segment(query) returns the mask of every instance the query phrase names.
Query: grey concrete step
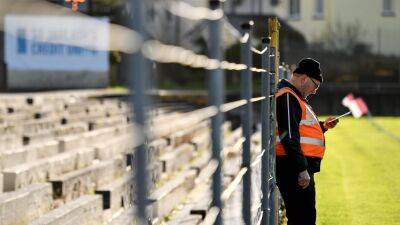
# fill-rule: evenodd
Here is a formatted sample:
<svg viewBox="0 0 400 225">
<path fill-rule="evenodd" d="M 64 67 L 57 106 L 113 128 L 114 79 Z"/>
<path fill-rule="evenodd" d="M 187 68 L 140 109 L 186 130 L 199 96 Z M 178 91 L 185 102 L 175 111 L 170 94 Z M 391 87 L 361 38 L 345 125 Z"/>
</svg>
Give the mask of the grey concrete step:
<svg viewBox="0 0 400 225">
<path fill-rule="evenodd" d="M 194 144 L 197 151 L 207 149 L 209 149 L 211 142 L 211 137 L 210 132 L 209 134 L 210 129 L 206 129 L 204 132 L 198 135 L 191 140 L 190 143 Z"/>
<path fill-rule="evenodd" d="M 88 131 L 88 124 L 83 122 L 79 122 L 75 123 L 63 125 L 62 125 L 53 131 L 56 137 L 60 137 L 69 135 L 83 133 Z"/>
<path fill-rule="evenodd" d="M 199 157 L 190 164 L 194 165 L 198 164 L 200 172 L 199 178 L 196 178 L 196 183 L 195 187 L 188 195 L 185 204 L 177 210 L 168 215 L 169 219 L 167 223 L 169 225 L 194 224 L 198 224 L 206 216 L 211 204 L 212 198 L 211 191 L 211 183 L 210 181 L 212 173 L 206 171 L 206 167 L 204 165 L 208 162 L 201 158 L 203 157 Z M 226 148 L 233 144 L 240 138 L 239 131 L 233 132 L 225 132 L 224 145 Z M 234 167 L 238 169 L 240 165 L 240 160 L 237 159 L 240 157 L 235 157 Z M 230 183 L 232 179 L 231 177 L 226 177 L 224 183 Z M 208 157 L 208 160 L 210 159 L 210 150 L 205 152 Z M 225 166 L 231 167 L 229 161 L 225 161 L 224 164 L 229 164 Z M 200 162 L 202 163 L 196 163 L 196 161 Z M 231 125 L 227 125 L 228 127 Z M 226 129 L 227 131 L 230 129 Z"/>
<path fill-rule="evenodd" d="M 183 166 L 189 162 L 193 157 L 195 153 L 195 146 L 191 144 L 186 143 L 177 147 L 170 152 L 167 153 L 161 156 L 160 156 L 159 160 L 162 164 L 163 170 L 162 168 L 163 173 L 165 173 L 169 174 Z"/>
<path fill-rule="evenodd" d="M 161 218 L 167 215 L 176 207 L 183 202 L 188 193 L 194 186 L 194 180 L 196 175 L 196 171 L 192 170 L 186 171 L 175 175 L 173 179 L 170 180 L 157 189 L 149 196 L 149 200 L 151 203 L 150 207 L 152 211 L 153 218 Z"/>
<path fill-rule="evenodd" d="M 224 140 L 224 146 L 233 146 L 237 140 L 241 137 L 242 137 L 242 129 L 240 128 L 238 128 L 236 129 L 229 134 L 228 134 Z"/>
<path fill-rule="evenodd" d="M 170 144 L 173 146 L 178 146 L 181 144 L 186 143 L 190 141 L 198 134 L 207 129 L 208 129 L 209 125 L 209 121 L 205 121 L 185 129 L 172 133 L 169 138 L 170 140 Z"/>
<path fill-rule="evenodd" d="M 15 149 L 23 146 L 23 141 L 21 136 L 17 135 L 6 135 L 0 137 L 0 152 L 2 151 L 6 151 L 11 149 Z"/>
<path fill-rule="evenodd" d="M 93 162 L 95 155 L 95 150 L 92 148 L 84 148 L 73 151 L 66 152 L 50 157 L 27 163 L 8 168 L 2 171 L 4 178 L 4 191 L 13 191 L 17 189 L 21 188 L 34 183 L 44 182 L 53 177 L 57 176 L 64 173 L 85 167 L 89 165 Z"/>
<path fill-rule="evenodd" d="M 91 131 L 92 130 L 97 130 L 97 129 L 109 127 L 122 125 L 127 124 L 127 116 L 125 115 L 121 115 L 123 116 L 116 116 L 94 120 L 89 122 Z"/>
<path fill-rule="evenodd" d="M 148 149 L 150 153 L 149 156 L 150 154 L 149 160 L 153 161 L 158 159 L 161 156 L 159 155 L 165 154 L 166 151 L 170 150 L 168 140 L 166 139 L 160 138 L 162 139 L 157 139 L 150 142 L 148 146 Z"/>
<path fill-rule="evenodd" d="M 52 140 L 56 139 L 55 138 L 55 134 L 50 130 L 42 130 L 37 132 L 29 134 L 23 134 L 22 139 L 23 144 L 24 146 L 26 145 L 37 144 Z"/>
<path fill-rule="evenodd" d="M 173 112 L 171 113 L 167 113 L 163 114 L 155 115 L 149 118 L 149 124 L 151 125 L 155 125 L 164 123 L 168 123 L 168 122 L 176 120 L 180 118 L 182 114 L 181 112 Z"/>
<path fill-rule="evenodd" d="M 106 115 L 110 115 L 110 117 L 117 116 L 123 116 L 132 115 L 131 112 L 130 108 L 127 107 L 129 106 L 123 106 L 122 104 L 121 108 L 117 108 L 107 109 Z"/>
<path fill-rule="evenodd" d="M 66 136 L 57 138 L 57 139 L 59 143 L 59 152 L 63 152 L 72 151 L 86 145 L 84 135 L 82 134 L 74 134 Z"/>
<path fill-rule="evenodd" d="M 3 193 L 3 174 L 0 173 L 0 194 Z"/>
<path fill-rule="evenodd" d="M 0 217 L 1 225 L 18 225 L 25 224 L 39 217 L 52 209 L 52 191 L 51 184 L 47 183 L 43 184 L 35 184 L 16 191 L 0 194 Z"/>
<path fill-rule="evenodd" d="M 206 211 L 209 207 L 209 203 L 211 198 L 210 185 L 209 183 L 201 183 L 195 185 L 194 189 L 190 191 L 190 192 L 187 196 L 186 203 L 181 207 L 177 210 L 174 211 L 168 216 L 169 220 L 165 223 L 168 225 L 182 225 L 197 224 L 203 220 L 205 216 Z"/>
<path fill-rule="evenodd" d="M 133 172 L 127 174 L 122 177 L 115 180 L 110 183 L 100 187 L 96 188 L 95 193 L 101 195 L 103 199 L 103 209 L 111 209 L 113 213 L 118 210 L 122 207 L 123 208 L 128 208 L 133 205 L 133 201 L 134 191 L 136 190 L 134 176 Z"/>
<path fill-rule="evenodd" d="M 6 122 L 0 125 L 0 135 L 4 136 L 11 135 L 18 135 L 22 134 L 23 130 L 23 128 L 14 124 L 11 124 Z"/>
<path fill-rule="evenodd" d="M 27 224 L 30 225 L 74 225 L 103 225 L 102 216 L 102 201 L 100 196 L 96 195 L 85 195 L 58 208 L 51 211 L 37 219 Z"/>
<path fill-rule="evenodd" d="M 188 113 L 183 113 L 180 117 L 185 119 L 183 119 L 171 120 L 175 122 L 171 123 L 172 122 L 163 123 L 158 123 L 154 126 L 152 128 L 152 134 L 154 138 L 158 138 L 169 137 L 175 133 L 185 131 L 190 131 L 190 129 L 205 121 L 207 121 L 204 110 L 199 110 L 201 111 L 196 111 Z M 171 143 L 173 143 L 172 140 Z"/>
<path fill-rule="evenodd" d="M 120 133 L 118 129 L 118 127 L 108 127 L 104 128 L 87 132 L 83 134 L 85 145 L 101 142 L 105 140 L 110 140 L 120 135 Z"/>
<path fill-rule="evenodd" d="M 96 143 L 101 143 L 105 141 L 106 140 L 111 140 L 117 137 L 121 133 L 119 129 L 121 128 L 117 127 L 106 127 L 108 128 L 104 128 L 96 130 L 78 134 L 74 134 L 62 137 L 56 138 L 59 142 L 59 151 L 61 152 L 73 150 L 85 146 L 96 146 Z"/>
<path fill-rule="evenodd" d="M 195 181 L 196 182 L 195 187 L 188 195 L 184 205 L 177 210 L 168 216 L 169 220 L 167 224 L 175 225 L 180 224 L 196 224 L 202 220 L 206 215 L 211 203 L 211 186 L 210 180 L 213 173 L 208 170 L 212 167 L 209 168 L 208 163 L 210 159 L 210 154 L 209 150 L 203 151 L 203 156 L 197 157 L 198 158 L 191 163 L 192 167 L 197 165 L 199 172 L 199 174 Z"/>
<path fill-rule="evenodd" d="M 96 150 L 96 158 L 102 160 L 109 159 L 117 155 L 124 155 L 128 153 L 133 151 L 134 143 L 134 142 L 132 138 L 133 135 L 126 134 L 109 140 L 104 140 L 103 142 L 95 143 L 93 145 Z"/>
<path fill-rule="evenodd" d="M 179 214 L 175 215 L 174 215 L 170 218 L 169 218 L 168 222 L 165 223 L 168 225 L 194 225 L 198 224 L 202 221 L 203 217 L 202 215 L 198 214 L 190 214 L 191 211 L 190 208 L 184 208 Z M 186 207 L 187 207 L 187 205 L 183 206 Z"/>
<path fill-rule="evenodd" d="M 154 186 L 162 180 L 162 175 L 168 175 L 163 173 L 163 166 L 161 162 L 159 161 L 148 161 L 147 168 L 148 177 L 147 182 L 147 187 L 149 190 L 153 190 Z M 133 170 L 134 172 L 136 169 L 136 163 L 135 154 L 127 154 L 126 156 L 127 162 L 127 166 Z"/>
<path fill-rule="evenodd" d="M 25 120 L 23 124 L 21 124 L 24 133 L 36 133 L 41 131 L 52 130 L 56 128 L 59 124 L 58 122 L 60 118 L 54 117 L 51 118 L 47 118 L 39 120 L 35 119 L 30 120 L 26 121 Z"/>
<path fill-rule="evenodd" d="M 59 150 L 57 141 L 51 140 L 52 141 L 47 141 L 39 144 L 35 144 L 22 147 L 15 149 L 9 150 L 4 152 L 0 152 L 0 169 L 9 168 L 18 165 L 33 161 L 39 159 L 53 156 L 57 154 Z"/>
<path fill-rule="evenodd" d="M 29 113 L 21 111 L 21 112 L 8 113 L 6 114 L 0 115 L 0 123 L 5 123 L 5 122 L 13 124 L 15 123 L 19 123 L 22 121 L 28 120 L 32 118 L 32 117 L 31 113 Z"/>
<path fill-rule="evenodd" d="M 53 185 L 53 193 L 55 198 L 59 198 L 66 202 L 77 198 L 83 195 L 93 193 L 96 188 L 106 184 L 112 181 L 121 176 L 125 168 L 125 164 L 121 158 L 116 158 L 106 161 L 100 162 L 85 168 L 77 170 L 51 178 L 50 181 Z"/>
<path fill-rule="evenodd" d="M 136 209 L 134 208 L 130 208 L 122 211 L 111 220 L 110 221 L 105 224 L 107 225 L 137 225 L 139 224 L 136 216 Z"/>
</svg>

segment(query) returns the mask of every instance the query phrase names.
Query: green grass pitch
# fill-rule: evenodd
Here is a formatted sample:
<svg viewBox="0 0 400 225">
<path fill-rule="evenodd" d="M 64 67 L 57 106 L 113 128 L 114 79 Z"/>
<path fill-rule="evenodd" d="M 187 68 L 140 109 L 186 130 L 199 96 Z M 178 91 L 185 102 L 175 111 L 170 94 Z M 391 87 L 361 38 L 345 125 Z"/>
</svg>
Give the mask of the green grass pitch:
<svg viewBox="0 0 400 225">
<path fill-rule="evenodd" d="M 400 143 L 372 126 L 366 118 L 358 119 L 348 117 L 341 119 L 337 127 L 326 133 L 326 142 L 327 148 L 321 168 L 321 172 L 316 175 L 317 201 L 317 225 L 391 225 L 400 224 Z M 400 117 L 374 117 L 374 121 L 392 133 L 400 137 Z"/>
</svg>

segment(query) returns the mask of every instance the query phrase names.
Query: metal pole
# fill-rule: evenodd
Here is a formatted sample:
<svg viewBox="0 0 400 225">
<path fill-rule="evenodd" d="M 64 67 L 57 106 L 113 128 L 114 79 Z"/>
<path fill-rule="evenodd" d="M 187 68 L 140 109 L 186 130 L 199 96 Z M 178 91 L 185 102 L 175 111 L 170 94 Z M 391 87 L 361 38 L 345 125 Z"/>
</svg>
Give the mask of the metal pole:
<svg viewBox="0 0 400 225">
<path fill-rule="evenodd" d="M 249 69 L 252 65 L 251 40 L 251 28 L 253 23 L 252 21 L 247 23 L 242 24 L 241 28 L 244 34 L 248 33 L 249 37 L 246 43 L 241 43 L 241 63 L 248 66 L 248 69 L 241 71 L 241 98 L 247 100 L 247 104 L 242 107 L 241 117 L 241 121 L 243 136 L 246 140 L 243 142 L 242 161 L 242 168 L 248 168 L 247 172 L 243 178 L 243 201 L 242 210 L 244 223 L 247 225 L 251 225 L 251 178 L 251 153 L 250 149 L 251 145 L 252 125 L 252 104 L 250 100 L 252 96 L 252 73 Z"/>
<path fill-rule="evenodd" d="M 262 135 L 262 150 L 266 150 L 262 158 L 262 179 L 261 183 L 262 193 L 262 210 L 263 212 L 262 225 L 269 225 L 269 219 L 270 215 L 269 208 L 269 190 L 270 168 L 270 149 L 271 151 L 270 142 L 270 106 L 271 100 L 269 96 L 271 92 L 270 90 L 269 57 L 269 49 L 270 38 L 262 38 L 262 49 L 268 48 L 268 49 L 262 56 L 262 68 L 266 70 L 267 72 L 261 74 L 261 95 L 267 98 L 261 102 L 261 113 L 262 127 L 261 131 Z"/>
<path fill-rule="evenodd" d="M 285 78 L 285 72 L 283 66 L 279 66 L 278 69 L 279 79 L 281 79 Z"/>
<path fill-rule="evenodd" d="M 270 172 L 271 176 L 270 189 L 270 210 L 271 208 L 270 217 L 270 224 L 277 224 L 277 197 L 276 188 L 275 165 L 275 141 L 276 143 L 275 136 L 275 127 L 270 127 L 270 144 L 271 142 L 270 149 Z M 270 95 L 274 95 L 276 92 L 276 81 L 278 77 L 275 64 L 276 50 L 275 48 L 271 48 L 271 54 L 270 73 L 272 77 L 270 84 Z M 274 97 L 271 101 L 271 109 L 270 124 L 276 124 L 276 100 Z"/>
<path fill-rule="evenodd" d="M 222 216 L 221 187 L 221 167 L 222 163 L 220 155 L 221 149 L 221 125 L 223 121 L 223 115 L 220 109 L 221 104 L 223 104 L 224 88 L 224 73 L 222 69 L 219 68 L 214 70 L 210 70 L 209 75 L 209 103 L 214 106 L 218 108 L 218 113 L 211 118 L 212 133 L 211 131 L 212 139 L 212 158 L 218 162 L 218 166 L 216 170 L 213 175 L 213 182 L 212 186 L 213 194 L 213 201 L 212 205 L 221 209 L 216 219 L 215 224 L 218 225 L 223 225 Z M 221 36 L 221 20 L 211 20 L 209 26 L 210 31 L 209 52 L 209 57 L 216 60 L 222 61 Z M 209 0 L 210 10 L 215 10 L 220 9 L 221 5 L 220 0 Z"/>
<path fill-rule="evenodd" d="M 147 129 L 146 124 L 146 118 L 145 107 L 146 99 L 145 92 L 146 86 L 145 77 L 147 74 L 145 59 L 139 50 L 132 56 L 128 62 L 128 67 L 131 67 L 134 73 L 128 77 L 129 85 L 132 94 L 131 98 L 134 115 L 134 121 L 138 127 L 143 133 L 144 140 L 146 140 L 146 133 Z M 148 203 L 147 192 L 147 160 L 146 153 L 147 151 L 146 146 L 144 143 L 136 148 L 135 154 L 136 162 L 136 174 L 135 172 L 136 188 L 137 214 L 140 225 L 144 225 L 147 224 L 148 217 L 147 219 L 146 207 Z M 131 0 L 133 4 L 131 4 L 133 15 L 130 24 L 132 24 L 134 30 L 140 34 L 145 39 L 146 35 L 144 29 L 144 16 L 145 8 L 142 0 Z"/>
<path fill-rule="evenodd" d="M 271 37 L 270 50 L 270 72 L 271 76 L 270 91 L 270 95 L 275 95 L 277 89 L 277 85 L 279 78 L 278 71 L 279 73 L 279 31 L 280 25 L 277 18 L 276 17 L 269 19 L 269 33 Z M 271 132 L 270 169 L 272 179 L 270 185 L 270 210 L 271 208 L 270 224 L 278 224 L 278 195 L 276 185 L 275 151 L 275 141 L 276 143 L 275 135 L 276 137 L 275 131 L 276 133 L 275 127 L 270 127 Z M 276 98 L 272 98 L 271 103 L 271 120 L 270 124 L 276 124 Z"/>
</svg>

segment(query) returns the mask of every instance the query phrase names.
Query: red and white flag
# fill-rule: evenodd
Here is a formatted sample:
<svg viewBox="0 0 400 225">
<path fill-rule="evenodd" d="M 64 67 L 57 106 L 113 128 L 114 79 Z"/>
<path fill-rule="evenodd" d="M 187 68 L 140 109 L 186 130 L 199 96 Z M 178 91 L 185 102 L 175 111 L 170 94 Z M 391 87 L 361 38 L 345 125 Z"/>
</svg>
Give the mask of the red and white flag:
<svg viewBox="0 0 400 225">
<path fill-rule="evenodd" d="M 368 113 L 368 108 L 366 104 L 363 100 L 362 98 L 354 98 L 353 94 L 349 93 L 351 94 L 349 94 L 343 98 L 342 103 L 345 106 L 349 108 L 355 118 L 359 118 Z"/>
<path fill-rule="evenodd" d="M 343 105 L 349 108 L 350 104 L 354 99 L 354 97 L 352 93 L 350 93 L 344 97 L 342 101 L 342 105 Z"/>
</svg>

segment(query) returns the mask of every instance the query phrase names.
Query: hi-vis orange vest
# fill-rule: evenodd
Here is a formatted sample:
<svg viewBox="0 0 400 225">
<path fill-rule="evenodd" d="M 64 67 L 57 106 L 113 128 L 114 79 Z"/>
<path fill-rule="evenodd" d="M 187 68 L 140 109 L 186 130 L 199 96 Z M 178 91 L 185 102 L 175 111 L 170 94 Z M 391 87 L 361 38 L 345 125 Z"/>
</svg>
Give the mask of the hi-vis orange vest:
<svg viewBox="0 0 400 225">
<path fill-rule="evenodd" d="M 317 118 L 311 107 L 292 90 L 286 87 L 282 88 L 277 92 L 276 97 L 280 96 L 286 93 L 289 93 L 296 97 L 300 105 L 302 113 L 300 124 L 299 123 L 300 143 L 301 149 L 304 155 L 310 157 L 317 157 L 322 159 L 324 155 L 325 149 L 325 139 L 324 134 Z M 276 154 L 278 156 L 282 156 L 286 155 L 285 149 L 280 141 L 284 135 L 288 135 L 286 132 L 286 134 L 278 132 L 278 128 L 277 127 Z M 279 136 L 280 133 L 282 137 Z"/>
</svg>

